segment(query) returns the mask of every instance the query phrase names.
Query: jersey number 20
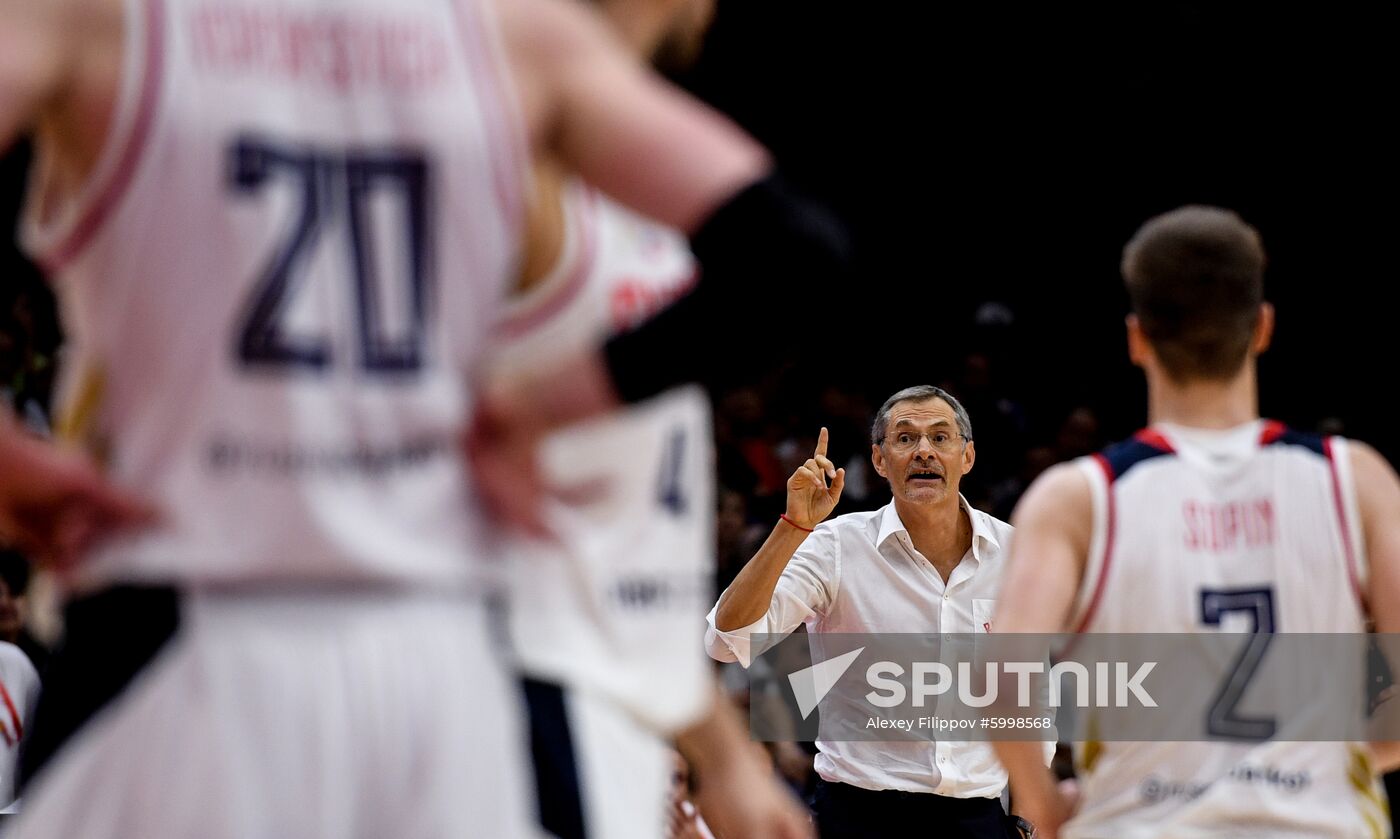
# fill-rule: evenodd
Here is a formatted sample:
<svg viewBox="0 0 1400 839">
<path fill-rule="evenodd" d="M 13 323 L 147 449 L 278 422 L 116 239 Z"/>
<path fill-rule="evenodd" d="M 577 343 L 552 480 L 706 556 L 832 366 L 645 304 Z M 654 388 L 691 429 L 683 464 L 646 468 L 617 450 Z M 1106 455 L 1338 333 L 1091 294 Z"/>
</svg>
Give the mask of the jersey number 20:
<svg viewBox="0 0 1400 839">
<path fill-rule="evenodd" d="M 291 179 L 299 200 L 294 223 L 267 263 L 237 327 L 236 356 L 246 368 L 323 370 L 334 362 L 330 335 L 295 335 L 286 323 L 289 304 L 303 282 L 306 266 L 324 238 L 338 233 L 347 250 L 349 273 L 357 309 L 358 369 L 373 374 L 413 372 L 422 366 L 429 264 L 427 218 L 427 165 L 422 156 L 400 150 L 358 150 L 347 152 L 280 144 L 245 135 L 232 144 L 229 154 L 229 186 L 239 193 L 259 190 L 279 175 Z M 401 236 L 403 271 L 381 284 L 376 249 L 387 231 Z M 402 215 L 389 231 L 375 230 L 370 198 L 388 191 L 398 194 Z M 387 334 L 381 294 L 387 286 L 390 293 L 404 295 L 407 325 L 398 335 Z"/>
</svg>

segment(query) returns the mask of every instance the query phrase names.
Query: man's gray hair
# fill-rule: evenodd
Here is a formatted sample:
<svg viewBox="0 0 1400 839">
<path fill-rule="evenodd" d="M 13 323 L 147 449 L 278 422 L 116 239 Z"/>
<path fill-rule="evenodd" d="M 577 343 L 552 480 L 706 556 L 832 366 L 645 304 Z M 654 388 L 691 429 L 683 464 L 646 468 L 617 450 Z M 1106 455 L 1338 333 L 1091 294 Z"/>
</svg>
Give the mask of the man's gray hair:
<svg viewBox="0 0 1400 839">
<path fill-rule="evenodd" d="M 873 445 L 880 445 L 884 439 L 890 414 L 894 406 L 902 402 L 911 401 L 921 402 L 936 398 L 942 400 L 950 406 L 954 413 L 959 432 L 968 442 L 973 438 L 969 415 L 960 402 L 944 389 L 930 385 L 917 385 L 900 390 L 887 399 L 877 413 L 872 427 L 871 440 Z"/>
</svg>

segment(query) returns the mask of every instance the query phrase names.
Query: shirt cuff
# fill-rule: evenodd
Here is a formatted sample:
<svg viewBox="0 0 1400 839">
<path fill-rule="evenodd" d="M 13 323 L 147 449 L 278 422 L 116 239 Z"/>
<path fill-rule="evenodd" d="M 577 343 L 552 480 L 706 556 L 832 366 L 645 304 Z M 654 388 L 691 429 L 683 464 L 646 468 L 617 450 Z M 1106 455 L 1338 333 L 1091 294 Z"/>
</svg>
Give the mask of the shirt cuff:
<svg viewBox="0 0 1400 839">
<path fill-rule="evenodd" d="M 738 661 L 746 670 L 752 662 L 751 635 L 756 631 L 760 631 L 767 620 L 766 615 L 749 625 L 732 631 L 721 631 L 716 628 L 715 622 L 718 603 L 705 618 L 708 624 L 705 636 L 706 652 L 717 661 L 726 662 Z"/>
</svg>

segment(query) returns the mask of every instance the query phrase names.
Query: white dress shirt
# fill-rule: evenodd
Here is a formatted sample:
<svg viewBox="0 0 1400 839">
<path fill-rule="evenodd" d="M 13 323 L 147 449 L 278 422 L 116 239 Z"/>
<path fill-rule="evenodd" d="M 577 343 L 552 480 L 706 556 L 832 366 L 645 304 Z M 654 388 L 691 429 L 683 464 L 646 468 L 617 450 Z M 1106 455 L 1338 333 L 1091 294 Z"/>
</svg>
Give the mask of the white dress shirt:
<svg viewBox="0 0 1400 839">
<path fill-rule="evenodd" d="M 758 632 L 783 637 L 804 622 L 812 633 L 969 633 L 989 631 L 1002 569 L 1001 559 L 1013 530 L 1010 525 L 972 508 L 959 497 L 973 527 L 972 545 L 945 582 L 932 563 L 916 550 L 892 503 L 876 511 L 846 514 L 819 524 L 790 559 L 778 582 L 767 614 L 751 625 L 727 633 L 715 629 L 715 608 L 709 613 L 705 647 L 719 661 L 738 661 L 747 668 L 753 657 L 750 635 Z M 892 789 L 965 798 L 999 796 L 1008 780 L 988 742 L 818 741 L 815 769 L 822 778 L 871 790 Z M 1047 743 L 1047 763 L 1055 744 Z"/>
</svg>

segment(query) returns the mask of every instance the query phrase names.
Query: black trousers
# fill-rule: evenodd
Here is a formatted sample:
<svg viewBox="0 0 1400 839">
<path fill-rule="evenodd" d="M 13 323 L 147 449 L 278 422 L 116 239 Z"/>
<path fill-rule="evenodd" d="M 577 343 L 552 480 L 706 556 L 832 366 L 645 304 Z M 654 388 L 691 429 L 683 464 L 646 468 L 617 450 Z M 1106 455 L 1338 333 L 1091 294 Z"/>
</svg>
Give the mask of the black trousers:
<svg viewBox="0 0 1400 839">
<path fill-rule="evenodd" d="M 998 799 L 990 798 L 959 799 L 927 793 L 915 793 L 892 790 L 872 791 L 845 784 L 818 780 L 814 801 L 820 839 L 879 839 L 914 836 L 924 839 L 1014 839 L 1016 835 Z"/>
</svg>

